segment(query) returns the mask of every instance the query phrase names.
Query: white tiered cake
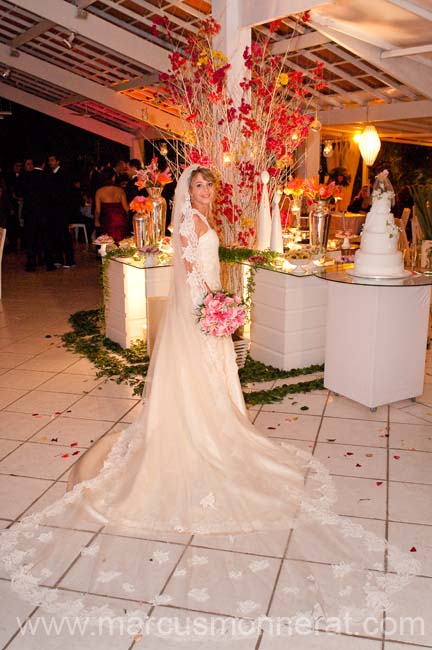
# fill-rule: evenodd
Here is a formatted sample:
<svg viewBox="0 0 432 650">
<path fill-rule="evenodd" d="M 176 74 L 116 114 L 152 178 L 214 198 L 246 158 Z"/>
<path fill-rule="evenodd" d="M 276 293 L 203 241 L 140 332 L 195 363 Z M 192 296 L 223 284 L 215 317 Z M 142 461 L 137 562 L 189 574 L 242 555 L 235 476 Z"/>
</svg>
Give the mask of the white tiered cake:
<svg viewBox="0 0 432 650">
<path fill-rule="evenodd" d="M 368 214 L 362 231 L 360 248 L 355 255 L 353 275 L 364 277 L 394 278 L 405 276 L 402 252 L 398 250 L 399 231 L 394 222 L 394 218 L 391 209 L 394 199 L 394 191 L 388 179 L 388 172 L 385 170 L 376 177 L 376 179 L 372 195 L 372 208 Z"/>
</svg>

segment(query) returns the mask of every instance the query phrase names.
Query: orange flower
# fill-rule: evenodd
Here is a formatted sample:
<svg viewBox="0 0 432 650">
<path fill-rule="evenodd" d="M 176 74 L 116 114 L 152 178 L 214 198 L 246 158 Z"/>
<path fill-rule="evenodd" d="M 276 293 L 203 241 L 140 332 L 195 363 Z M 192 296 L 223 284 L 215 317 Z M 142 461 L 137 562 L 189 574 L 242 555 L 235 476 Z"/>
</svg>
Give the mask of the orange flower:
<svg viewBox="0 0 432 650">
<path fill-rule="evenodd" d="M 151 199 L 148 197 L 140 196 L 136 196 L 131 202 L 129 206 L 132 211 L 139 212 L 150 212 L 153 206 Z"/>
</svg>

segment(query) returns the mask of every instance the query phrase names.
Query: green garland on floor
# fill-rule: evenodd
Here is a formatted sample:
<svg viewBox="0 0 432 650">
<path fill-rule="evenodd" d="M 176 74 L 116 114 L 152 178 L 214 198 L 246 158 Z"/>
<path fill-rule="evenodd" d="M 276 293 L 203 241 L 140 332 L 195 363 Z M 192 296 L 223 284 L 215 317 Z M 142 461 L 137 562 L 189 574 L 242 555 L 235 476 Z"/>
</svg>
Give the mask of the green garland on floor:
<svg viewBox="0 0 432 650">
<path fill-rule="evenodd" d="M 126 350 L 103 335 L 104 321 L 102 309 L 80 311 L 72 315 L 69 320 L 73 330 L 64 334 L 62 340 L 68 349 L 89 359 L 97 368 L 96 377 L 107 377 L 115 380 L 117 384 L 126 383 L 133 387 L 133 395 L 142 395 L 149 364 L 149 357 L 146 350 L 146 346 L 141 340 L 133 344 Z M 245 367 L 239 371 L 241 383 L 244 386 L 253 382 L 260 382 L 309 374 L 323 371 L 323 366 L 315 365 L 300 369 L 294 369 L 290 371 L 282 371 L 253 360 L 248 354 Z M 284 384 L 268 390 L 261 390 L 244 393 L 246 403 L 252 405 L 273 403 L 282 401 L 286 395 L 296 393 L 304 393 L 323 388 L 323 379 L 318 379 L 292 384 Z"/>
</svg>

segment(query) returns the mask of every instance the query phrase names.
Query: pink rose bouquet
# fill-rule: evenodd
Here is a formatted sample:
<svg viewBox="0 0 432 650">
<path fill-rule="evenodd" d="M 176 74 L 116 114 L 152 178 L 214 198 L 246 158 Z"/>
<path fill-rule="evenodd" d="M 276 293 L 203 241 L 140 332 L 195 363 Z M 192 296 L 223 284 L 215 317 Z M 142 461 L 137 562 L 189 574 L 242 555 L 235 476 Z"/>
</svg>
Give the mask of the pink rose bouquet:
<svg viewBox="0 0 432 650">
<path fill-rule="evenodd" d="M 208 293 L 197 310 L 198 318 L 198 322 L 202 331 L 213 336 L 229 336 L 245 323 L 246 315 L 246 307 L 239 297 L 222 291 Z"/>
</svg>

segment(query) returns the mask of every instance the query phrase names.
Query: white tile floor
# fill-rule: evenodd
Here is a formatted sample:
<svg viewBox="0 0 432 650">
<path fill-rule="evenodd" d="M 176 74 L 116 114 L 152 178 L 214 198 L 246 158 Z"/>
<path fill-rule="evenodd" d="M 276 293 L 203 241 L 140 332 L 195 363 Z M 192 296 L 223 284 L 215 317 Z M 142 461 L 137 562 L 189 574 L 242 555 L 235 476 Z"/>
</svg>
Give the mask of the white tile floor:
<svg viewBox="0 0 432 650">
<path fill-rule="evenodd" d="M 101 294 L 98 284 L 98 265 L 92 253 L 81 252 L 77 268 L 49 273 L 39 269 L 36 274 L 24 274 L 19 257 L 5 256 L 3 264 L 3 298 L 0 308 L 0 529 L 10 526 L 25 514 L 42 508 L 63 493 L 69 468 L 94 441 L 109 431 L 121 429 L 137 417 L 141 406 L 128 387 L 97 379 L 91 363 L 65 350 L 58 336 L 68 329 L 67 318 L 74 311 L 98 307 Z M 419 616 L 425 619 L 425 629 L 403 634 L 400 628 L 384 637 L 380 630 L 370 630 L 370 634 L 323 634 L 279 638 L 266 634 L 232 642 L 228 639 L 212 646 L 216 650 L 281 650 L 288 647 L 303 650 L 403 650 L 432 647 L 431 611 L 432 581 L 432 354 L 428 354 L 425 391 L 415 404 L 408 400 L 380 408 L 375 412 L 340 396 L 328 395 L 327 391 L 287 397 L 282 403 L 251 409 L 250 414 L 257 427 L 279 443 L 290 442 L 311 450 L 326 463 L 334 477 L 339 496 L 336 508 L 340 514 L 357 518 L 370 530 L 383 534 L 405 551 L 414 549 L 422 564 L 422 573 L 396 601 L 393 616 Z M 15 650 L 50 650 L 55 648 L 100 650 L 140 648 L 147 650 L 170 650 L 172 644 L 166 639 L 151 641 L 121 635 L 99 636 L 70 634 L 68 630 L 50 636 L 41 628 L 33 635 L 19 633 L 17 618 L 35 620 L 37 612 L 10 593 L 6 579 L 0 579 L 0 648 Z M 214 564 L 231 551 L 260 555 L 260 536 L 251 548 L 234 548 L 228 538 L 196 536 L 180 563 L 187 564 L 189 553 L 206 551 Z M 127 539 L 120 542 L 129 549 L 120 548 L 113 537 L 113 551 L 126 559 L 139 550 L 140 540 Z M 173 562 L 180 554 L 187 539 L 174 533 L 169 540 Z M 215 608 L 225 608 L 231 595 L 218 584 Z M 64 580 L 65 584 L 79 584 L 79 576 L 86 566 L 77 564 Z M 275 563 L 283 551 L 286 539 L 271 535 Z M 180 599 L 175 604 L 181 616 L 186 614 L 180 608 L 192 605 Z M 276 588 L 272 607 L 275 612 L 280 605 Z M 295 555 L 296 544 L 303 547 L 301 537 L 290 548 L 290 553 Z M 330 562 L 332 549 L 321 549 Z M 166 609 L 158 606 L 154 613 L 163 615 Z M 270 594 L 274 586 L 270 580 L 266 588 Z M 156 582 L 165 578 L 159 573 L 153 578 Z M 109 603 L 109 597 L 95 599 Z M 207 650 L 207 644 L 193 646 Z"/>
</svg>

